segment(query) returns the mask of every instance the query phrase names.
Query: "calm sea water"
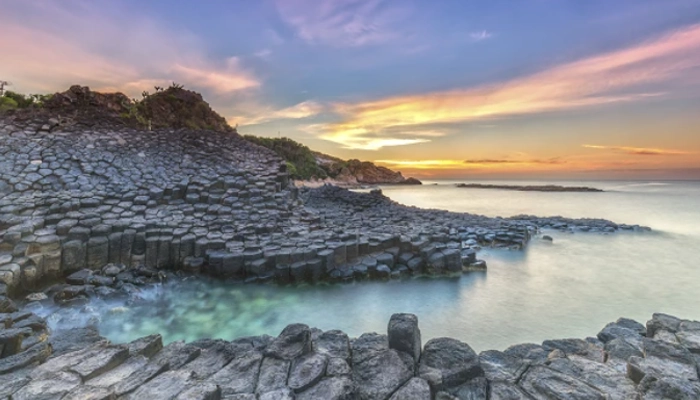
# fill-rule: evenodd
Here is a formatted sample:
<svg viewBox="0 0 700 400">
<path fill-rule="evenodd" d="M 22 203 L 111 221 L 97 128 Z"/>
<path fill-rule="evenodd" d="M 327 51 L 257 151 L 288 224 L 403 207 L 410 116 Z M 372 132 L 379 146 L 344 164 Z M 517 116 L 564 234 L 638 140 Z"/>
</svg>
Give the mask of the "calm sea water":
<svg viewBox="0 0 700 400">
<path fill-rule="evenodd" d="M 418 314 L 424 341 L 432 337 L 449 336 L 465 341 L 477 350 L 503 349 L 513 344 L 556 338 L 593 336 L 607 323 L 623 315 L 644 322 L 655 312 L 664 312 L 700 321 L 700 182 L 526 182 L 518 181 L 513 184 L 539 184 L 584 185 L 606 189 L 605 193 L 547 193 L 455 188 L 452 181 L 417 187 L 384 187 L 384 194 L 403 204 L 504 217 L 519 214 L 577 217 L 602 217 L 621 223 L 648 225 L 654 232 L 640 233 L 597 234 L 548 232 L 554 239 L 553 244 L 534 239 L 525 251 L 483 250 L 479 257 L 488 261 L 488 272 L 463 274 L 460 278 L 413 279 L 401 281 L 288 287 L 265 285 L 246 286 L 196 281 L 156 289 L 143 293 L 147 301 L 138 306 L 115 303 L 93 303 L 80 312 L 45 310 L 54 326 L 73 326 L 92 318 L 100 321 L 101 332 L 114 341 L 121 342 L 157 332 L 162 333 L 166 342 L 211 337 L 230 339 L 246 335 L 277 334 L 289 323 L 300 322 L 323 329 L 340 329 L 353 336 L 370 331 L 385 332 L 390 315 L 398 311 Z"/>
</svg>

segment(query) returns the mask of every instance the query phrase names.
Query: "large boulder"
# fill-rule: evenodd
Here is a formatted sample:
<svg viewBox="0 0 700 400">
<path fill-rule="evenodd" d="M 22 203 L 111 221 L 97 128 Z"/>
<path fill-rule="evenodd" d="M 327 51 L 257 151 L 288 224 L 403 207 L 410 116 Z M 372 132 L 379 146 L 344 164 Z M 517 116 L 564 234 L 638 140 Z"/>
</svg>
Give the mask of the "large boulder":
<svg viewBox="0 0 700 400">
<path fill-rule="evenodd" d="M 419 373 L 422 377 L 426 377 L 431 386 L 435 390 L 441 390 L 455 387 L 465 383 L 470 380 L 484 375 L 484 371 L 480 365 L 478 356 L 471 347 L 467 344 L 451 338 L 436 338 L 427 342 L 424 347 L 420 362 Z"/>
<path fill-rule="evenodd" d="M 622 337 L 634 337 L 632 338 L 643 336 L 646 334 L 646 328 L 640 323 L 630 319 L 625 318 L 621 318 L 614 322 L 607 324 L 597 335 L 598 339 L 605 343 L 614 339 Z"/>
<path fill-rule="evenodd" d="M 269 345 L 265 351 L 265 356 L 273 357 L 285 360 L 292 360 L 303 355 L 310 353 L 312 349 L 311 331 L 307 325 L 301 324 L 292 324 L 287 326 L 273 342 Z"/>
<path fill-rule="evenodd" d="M 301 392 L 311 387 L 321 380 L 326 372 L 327 360 L 328 362 L 327 356 L 313 353 L 311 353 L 300 357 L 293 362 L 292 367 L 289 373 L 288 386 L 296 392 Z"/>
<path fill-rule="evenodd" d="M 413 314 L 393 314 L 390 319 L 388 326 L 388 333 L 389 347 L 398 351 L 407 353 L 418 363 L 421 353 L 421 334 L 418 325 L 418 318 Z"/>
<path fill-rule="evenodd" d="M 357 392 L 361 400 L 382 400 L 386 399 L 406 382 L 413 377 L 412 369 L 407 364 L 399 355 L 395 350 L 386 350 L 378 352 L 375 356 L 353 365 L 353 380 L 356 386 Z"/>
</svg>

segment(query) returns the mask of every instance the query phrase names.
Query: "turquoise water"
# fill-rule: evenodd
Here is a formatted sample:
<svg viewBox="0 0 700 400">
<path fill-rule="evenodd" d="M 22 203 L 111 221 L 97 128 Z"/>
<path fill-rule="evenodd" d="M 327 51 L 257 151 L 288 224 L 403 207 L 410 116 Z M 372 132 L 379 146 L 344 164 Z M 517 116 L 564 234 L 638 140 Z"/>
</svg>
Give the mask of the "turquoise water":
<svg viewBox="0 0 700 400">
<path fill-rule="evenodd" d="M 396 312 L 410 312 L 418 315 L 424 341 L 432 337 L 451 336 L 467 342 L 477 350 L 500 349 L 519 342 L 538 342 L 552 338 L 593 336 L 607 323 L 624 315 L 644 322 L 655 312 L 665 312 L 692 319 L 700 319 L 700 184 L 683 182 L 553 182 L 564 185 L 585 185 L 606 189 L 606 193 L 545 193 L 455 188 L 451 183 L 441 182 L 436 186 L 382 188 L 385 194 L 404 204 L 497 216 L 525 214 L 607 218 L 618 222 L 651 226 L 655 231 L 644 233 L 597 234 L 548 232 L 554 239 L 553 243 L 534 240 L 524 251 L 484 250 L 479 255 L 488 262 L 488 272 L 463 274 L 460 278 L 413 279 L 400 281 L 290 287 L 267 285 L 242 286 L 213 282 L 192 281 L 149 290 L 143 293 L 144 301 L 137 305 L 94 303 L 78 314 L 63 310 L 49 317 L 54 327 L 82 323 L 91 318 L 99 320 L 102 333 L 111 339 L 120 342 L 156 332 L 162 333 L 166 342 L 211 337 L 230 339 L 241 336 L 265 334 L 276 335 L 289 323 L 301 322 L 323 329 L 341 329 L 353 336 L 370 331 L 384 332 L 390 315 Z"/>
</svg>

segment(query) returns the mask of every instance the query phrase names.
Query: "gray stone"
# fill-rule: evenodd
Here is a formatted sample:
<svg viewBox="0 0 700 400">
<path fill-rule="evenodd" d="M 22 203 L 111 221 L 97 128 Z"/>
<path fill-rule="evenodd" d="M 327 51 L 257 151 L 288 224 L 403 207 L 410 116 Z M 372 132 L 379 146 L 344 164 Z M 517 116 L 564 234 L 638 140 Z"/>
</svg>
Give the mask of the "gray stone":
<svg viewBox="0 0 700 400">
<path fill-rule="evenodd" d="M 412 314 L 393 314 L 390 319 L 388 326 L 388 335 L 389 347 L 398 351 L 408 353 L 413 359 L 417 363 L 420 358 L 422 343 L 420 330 L 418 326 L 418 318 Z"/>
<path fill-rule="evenodd" d="M 58 371 L 33 380 L 13 394 L 12 400 L 48 400 L 61 399 L 69 392 L 81 384 L 81 380 L 78 375 L 62 371 Z"/>
<path fill-rule="evenodd" d="M 638 337 L 646 335 L 646 328 L 641 324 L 633 320 L 624 318 L 620 318 L 616 322 L 607 324 L 598 334 L 597 336 L 602 342 L 606 343 L 611 340 L 622 337 Z"/>
<path fill-rule="evenodd" d="M 265 351 L 265 355 L 268 356 L 286 360 L 290 360 L 311 352 L 312 346 L 309 326 L 302 324 L 292 324 L 287 326 L 273 342 L 269 345 Z"/>
<path fill-rule="evenodd" d="M 314 339 L 313 343 L 313 347 L 315 351 L 321 354 L 326 354 L 330 357 L 335 358 L 341 358 L 348 361 L 350 357 L 350 342 L 348 336 L 344 332 L 337 330 L 331 330 L 324 332 Z"/>
<path fill-rule="evenodd" d="M 150 380 L 164 372 L 168 369 L 168 364 L 147 363 L 141 368 L 135 371 L 112 386 L 116 395 L 121 396 L 132 392 Z"/>
<path fill-rule="evenodd" d="M 39 343 L 26 350 L 12 356 L 0 358 L 0 375 L 19 370 L 28 366 L 43 362 L 51 355 L 52 349 L 48 343 Z"/>
<path fill-rule="evenodd" d="M 211 384 L 207 383 L 199 383 L 194 386 L 187 389 L 182 392 L 175 397 L 175 400 L 221 400 L 221 388 L 216 385 Z"/>
<path fill-rule="evenodd" d="M 92 355 L 92 356 L 83 360 L 77 364 L 71 367 L 71 371 L 76 373 L 84 380 L 88 380 L 92 378 L 116 367 L 127 359 L 129 352 L 127 346 L 109 346 Z"/>
<path fill-rule="evenodd" d="M 130 400 L 157 399 L 172 400 L 180 393 L 192 384 L 192 371 L 177 370 L 165 372 L 146 382 L 131 393 L 125 396 L 125 399 Z"/>
<path fill-rule="evenodd" d="M 679 318 L 665 314 L 661 313 L 654 313 L 651 320 L 647 321 L 646 328 L 646 337 L 654 337 L 657 331 L 661 330 L 665 330 L 674 333 L 678 330 L 681 322 Z"/>
<path fill-rule="evenodd" d="M 326 376 L 340 376 L 349 375 L 353 372 L 346 360 L 341 358 L 330 358 L 326 370 Z"/>
<path fill-rule="evenodd" d="M 606 400 L 606 395 L 583 382 L 568 375 L 555 371 L 543 366 L 533 366 L 525 373 L 520 383 L 521 387 L 531 396 L 537 399 L 561 398 L 562 393 L 566 393 L 566 399 L 577 400 Z"/>
<path fill-rule="evenodd" d="M 269 392 L 263 393 L 258 396 L 258 400 L 294 400 L 294 393 L 291 389 L 287 388 L 282 388 Z"/>
<path fill-rule="evenodd" d="M 483 376 L 484 372 L 479 363 L 479 358 L 469 345 L 454 339 L 448 338 L 436 338 L 427 342 L 424 347 L 420 365 L 421 374 L 425 368 L 436 369 L 440 374 L 440 384 L 433 388 L 435 390 L 442 390 L 458 386 L 474 378 Z"/>
<path fill-rule="evenodd" d="M 82 385 L 75 388 L 66 394 L 61 400 L 111 400 L 115 399 L 113 390 L 107 388 Z"/>
<path fill-rule="evenodd" d="M 638 386 L 638 390 L 645 400 L 695 400 L 700 398 L 700 383 L 672 377 L 658 377 L 649 375 L 644 378 Z"/>
<path fill-rule="evenodd" d="M 297 358 L 292 364 L 287 384 L 292 389 L 296 392 L 300 392 L 305 390 L 316 384 L 324 375 L 326 371 L 327 359 L 326 355 L 311 353 Z"/>
<path fill-rule="evenodd" d="M 242 393 L 252 393 L 255 391 L 261 363 L 263 357 L 261 353 L 256 351 L 251 351 L 238 355 L 231 362 L 218 372 L 211 376 L 206 382 L 220 386 L 224 396 L 231 394 Z"/>
<path fill-rule="evenodd" d="M 328 400 L 356 400 L 357 398 L 354 392 L 354 387 L 353 383 L 350 379 L 343 377 L 325 378 L 311 388 L 303 392 L 296 395 L 296 400 L 317 400 L 321 399 Z"/>
<path fill-rule="evenodd" d="M 550 351 L 556 349 L 560 350 L 568 356 L 571 355 L 577 355 L 585 357 L 598 362 L 604 362 L 604 352 L 602 347 L 581 339 L 558 339 L 556 340 L 548 340 L 543 342 L 542 346 Z"/>
<path fill-rule="evenodd" d="M 513 383 L 503 382 L 490 382 L 490 400 L 526 400 L 533 399 L 529 395 L 524 392 L 520 387 Z"/>
<path fill-rule="evenodd" d="M 148 358 L 150 358 L 160 351 L 163 347 L 161 334 L 154 334 L 134 340 L 128 344 L 129 354 L 133 356 L 134 355 L 142 355 Z"/>
<path fill-rule="evenodd" d="M 162 350 L 155 355 L 152 359 L 152 363 L 160 365 L 168 365 L 170 369 L 178 369 L 182 367 L 198 357 L 201 353 L 201 349 L 185 343 L 181 341 L 176 341 L 164 346 Z"/>
<path fill-rule="evenodd" d="M 353 379 L 360 399 L 386 399 L 413 376 L 412 370 L 406 364 L 395 350 L 385 350 L 379 352 L 374 356 L 359 363 L 353 363 Z"/>
<path fill-rule="evenodd" d="M 528 363 L 524 362 L 520 359 L 496 350 L 489 350 L 479 354 L 479 362 L 484 372 L 486 378 L 490 381 L 501 381 L 513 383 L 517 382 L 528 367 Z"/>
<path fill-rule="evenodd" d="M 382 335 L 375 333 L 364 333 L 359 338 L 352 340 L 351 345 L 352 365 L 356 365 L 376 356 L 382 351 L 389 350 L 388 339 L 386 335 Z"/>
<path fill-rule="evenodd" d="M 431 394 L 430 387 L 426 381 L 420 378 L 412 378 L 391 396 L 389 400 L 431 400 Z"/>
<path fill-rule="evenodd" d="M 286 386 L 288 376 L 291 363 L 292 362 L 270 357 L 265 357 L 262 362 L 260 368 L 259 377 L 257 382 L 256 393 L 263 393 L 279 389 Z"/>
</svg>

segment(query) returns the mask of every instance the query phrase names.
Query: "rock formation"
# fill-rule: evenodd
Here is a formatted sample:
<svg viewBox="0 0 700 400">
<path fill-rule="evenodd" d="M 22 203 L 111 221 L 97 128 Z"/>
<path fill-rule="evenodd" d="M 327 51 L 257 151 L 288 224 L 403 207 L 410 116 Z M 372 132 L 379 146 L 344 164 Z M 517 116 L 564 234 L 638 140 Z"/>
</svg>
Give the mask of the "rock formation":
<svg viewBox="0 0 700 400">
<path fill-rule="evenodd" d="M 281 399 L 300 400 L 418 400 L 467 399 L 471 400 L 534 399 L 565 399 L 569 400 L 606 399 L 690 400 L 700 398 L 700 322 L 684 320 L 665 314 L 655 314 L 645 326 L 633 320 L 622 318 L 605 326 L 596 338 L 547 340 L 540 344 L 517 344 L 502 351 L 488 350 L 478 354 L 466 343 L 451 338 L 435 338 L 422 343 L 417 317 L 410 314 L 396 314 L 391 317 L 386 333 L 366 333 L 357 338 L 350 338 L 340 330 L 323 331 L 300 324 L 289 325 L 276 337 L 266 336 L 170 343 L 164 346 L 160 335 L 152 335 L 123 344 L 113 344 L 89 329 L 49 333 L 44 321 L 30 313 L 0 314 L 5 322 L 0 329 L 0 397 L 15 399 L 171 399 L 204 400 L 234 399 L 243 400 Z"/>
</svg>

